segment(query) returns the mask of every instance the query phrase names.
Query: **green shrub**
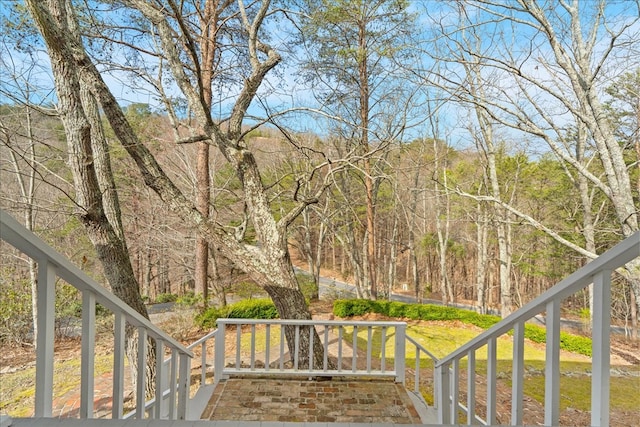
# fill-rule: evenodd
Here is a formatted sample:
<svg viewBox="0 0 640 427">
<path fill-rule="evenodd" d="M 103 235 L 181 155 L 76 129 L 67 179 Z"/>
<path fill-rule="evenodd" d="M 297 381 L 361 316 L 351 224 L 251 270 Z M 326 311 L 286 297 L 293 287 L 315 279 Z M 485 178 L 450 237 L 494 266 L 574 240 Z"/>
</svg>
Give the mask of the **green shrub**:
<svg viewBox="0 0 640 427">
<path fill-rule="evenodd" d="M 397 302 L 391 302 L 388 306 L 386 315 L 390 317 L 399 318 L 401 318 L 405 316 L 405 310 L 406 304 Z"/>
<path fill-rule="evenodd" d="M 343 318 L 363 315 L 370 312 L 384 315 L 395 318 L 406 318 L 414 320 L 435 321 L 459 321 L 477 326 L 483 329 L 489 329 L 501 320 L 499 316 L 481 314 L 473 311 L 452 307 L 424 304 L 415 304 L 396 302 L 350 299 L 352 300 L 335 300 L 333 310 L 334 315 Z M 575 353 L 591 356 L 592 352 L 592 342 L 591 338 L 560 332 L 560 348 Z M 533 342 L 546 343 L 546 329 L 540 326 L 525 324 L 525 337 Z"/>
<path fill-rule="evenodd" d="M 211 329 L 216 327 L 216 323 L 218 318 L 224 317 L 226 316 L 220 314 L 220 310 L 215 307 L 210 307 L 205 310 L 197 315 L 196 314 L 195 320 L 196 324 L 200 327 L 204 329 Z"/>
<path fill-rule="evenodd" d="M 541 343 L 546 343 L 546 331 L 543 327 L 535 325 L 528 325 L 528 323 L 525 327 L 525 338 L 526 338 L 534 342 Z"/>
<path fill-rule="evenodd" d="M 158 295 L 157 296 L 155 300 L 156 303 L 162 303 L 175 302 L 178 298 L 178 296 L 174 294 L 168 293 L 162 293 Z"/>
<path fill-rule="evenodd" d="M 568 351 L 585 355 L 591 357 L 592 355 L 592 341 L 590 338 L 561 332 L 560 335 L 560 348 Z"/>
<path fill-rule="evenodd" d="M 333 308 L 333 312 L 335 316 L 346 318 L 344 317 L 350 317 L 351 315 L 349 309 L 350 311 L 350 306 L 349 301 L 351 300 L 345 300 L 339 299 L 334 301 Z"/>
<path fill-rule="evenodd" d="M 422 307 L 419 306 L 421 305 L 415 304 L 407 304 L 405 310 L 405 317 L 410 319 L 413 320 L 421 320 L 423 313 Z"/>
<path fill-rule="evenodd" d="M 477 326 L 484 329 L 488 329 L 498 323 L 502 319 L 498 316 L 492 315 L 484 315 L 476 313 L 473 313 L 475 316 L 473 323 Z"/>
<path fill-rule="evenodd" d="M 278 314 L 274 304 L 270 299 L 253 299 L 251 300 L 246 300 L 240 301 L 231 305 L 227 306 L 225 316 L 229 318 L 258 319 L 273 319 L 278 317 Z"/>
<path fill-rule="evenodd" d="M 254 319 L 273 319 L 279 317 L 274 304 L 270 299 L 252 299 L 250 300 L 244 300 L 221 308 L 211 307 L 196 316 L 196 322 L 200 327 L 209 329 L 215 327 L 218 318 L 231 318 Z"/>
</svg>

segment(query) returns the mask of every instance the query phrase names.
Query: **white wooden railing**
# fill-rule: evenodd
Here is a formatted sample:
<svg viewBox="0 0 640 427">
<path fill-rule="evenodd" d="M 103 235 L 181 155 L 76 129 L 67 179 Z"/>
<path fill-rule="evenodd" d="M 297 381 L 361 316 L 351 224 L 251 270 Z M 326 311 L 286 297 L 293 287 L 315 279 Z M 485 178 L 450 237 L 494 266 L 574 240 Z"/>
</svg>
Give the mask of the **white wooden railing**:
<svg viewBox="0 0 640 427">
<path fill-rule="evenodd" d="M 338 376 L 361 377 L 393 377 L 396 382 L 404 383 L 405 375 L 405 358 L 406 322 L 359 322 L 320 320 L 293 320 L 217 319 L 218 327 L 215 342 L 214 373 L 215 383 L 232 375 L 271 375 L 280 376 L 287 375 L 309 377 L 333 377 Z M 302 334 L 312 334 L 314 327 L 320 339 L 323 353 L 323 362 L 318 366 L 314 365 L 312 360 L 305 368 L 300 364 L 301 342 L 305 341 L 309 343 L 308 354 L 314 353 L 314 339 L 303 340 Z M 231 328 L 235 328 L 235 353 L 230 355 L 225 354 L 226 343 L 225 332 Z M 289 354 L 284 331 L 286 327 L 294 327 L 294 355 Z M 389 338 L 394 340 L 393 365 L 387 366 L 386 342 Z M 264 341 L 257 341 L 257 325 L 265 326 L 260 335 Z M 359 355 L 357 350 L 366 346 L 365 355 Z M 375 340 L 378 344 L 374 347 L 374 333 L 380 335 Z M 257 363 L 257 357 L 263 357 L 262 363 Z M 364 344 L 359 344 L 359 340 L 365 340 Z M 332 364 L 329 360 L 330 354 L 333 358 Z"/>
<path fill-rule="evenodd" d="M 612 272 L 640 256 L 640 233 L 636 233 L 566 278 L 538 297 L 475 338 L 436 362 L 436 379 L 439 388 L 438 417 L 441 424 L 458 424 L 459 411 L 467 415 L 467 424 L 479 422 L 486 425 L 496 425 L 497 339 L 511 331 L 513 341 L 511 414 L 510 425 L 523 425 L 524 339 L 525 323 L 542 312 L 546 312 L 546 336 L 544 426 L 559 425 L 560 407 L 560 390 L 559 386 L 560 370 L 559 356 L 560 342 L 560 307 L 563 300 L 590 285 L 594 285 L 594 300 L 592 341 L 591 426 L 609 426 L 610 358 L 610 332 L 611 278 Z M 484 419 L 476 414 L 476 351 L 487 346 L 486 391 L 486 415 Z M 466 358 L 467 367 L 467 402 L 463 403 L 459 401 L 461 361 Z"/>
<path fill-rule="evenodd" d="M 214 384 L 233 375 L 265 375 L 280 376 L 284 375 L 316 377 L 321 376 L 392 377 L 397 381 L 404 383 L 408 366 L 406 364 L 408 348 L 413 347 L 415 356 L 413 377 L 414 387 L 413 391 L 421 400 L 421 363 L 424 356 L 429 358 L 435 366 L 438 358 L 406 333 L 406 322 L 352 322 L 319 320 L 301 321 L 229 319 L 218 319 L 219 328 L 213 330 L 187 347 L 191 350 L 200 347 L 201 358 L 200 377 L 200 385 Z M 300 331 L 313 324 L 319 334 L 323 348 L 324 361 L 321 368 L 312 366 L 299 369 L 295 361 L 299 358 L 300 344 Z M 288 352 L 284 338 L 283 329 L 287 325 L 295 326 L 296 345 L 298 354 L 291 357 Z M 388 356 L 394 360 L 393 370 L 387 368 L 386 340 L 393 336 L 394 341 L 393 354 Z M 234 349 L 232 353 L 228 353 L 224 331 L 229 331 L 230 327 L 235 329 Z M 380 333 L 379 343 L 375 348 L 372 338 L 375 333 Z M 366 349 L 363 357 L 353 352 L 354 348 Z M 211 381 L 207 382 L 207 373 L 209 369 L 216 373 Z M 328 360 L 329 353 L 337 364 L 331 369 Z M 357 369 L 359 357 L 364 359 L 364 369 Z M 435 382 L 433 391 L 435 403 L 438 392 Z M 257 337 L 258 331 L 264 331 L 260 335 L 264 334 L 261 342 Z M 358 331 L 366 330 L 365 337 L 358 335 Z M 349 366 L 345 367 L 342 361 L 349 361 Z M 374 352 L 380 353 L 374 357 Z"/>
<path fill-rule="evenodd" d="M 439 359 L 414 339 L 407 335 L 406 338 L 408 344 L 415 347 L 415 355 L 414 378 L 414 388 L 413 392 L 420 398 L 423 399 L 420 389 L 421 379 L 421 364 L 422 354 L 426 355 L 434 363 L 433 388 L 434 407 L 437 408 L 439 391 L 438 384 L 435 380 L 436 376 L 435 371 L 435 366 Z"/>
<path fill-rule="evenodd" d="M 82 295 L 81 389 L 80 418 L 94 418 L 94 354 L 96 327 L 95 310 L 97 302 L 114 313 L 114 325 L 112 419 L 153 417 L 154 418 L 185 419 L 188 401 L 190 360 L 193 356 L 192 352 L 166 334 L 83 272 L 4 211 L 0 209 L 0 238 L 31 258 L 38 264 L 37 299 L 36 379 L 34 417 L 52 417 L 54 364 L 55 283 L 58 277 L 78 289 Z M 149 338 L 154 339 L 156 350 L 156 362 L 155 383 L 156 397 L 145 402 L 145 368 L 137 369 L 136 406 L 132 412 L 124 415 L 125 328 L 128 324 L 137 329 L 138 336 L 137 366 L 144 367 L 147 363 L 147 342 Z M 171 354 L 167 363 L 163 360 L 166 349 Z"/>
</svg>

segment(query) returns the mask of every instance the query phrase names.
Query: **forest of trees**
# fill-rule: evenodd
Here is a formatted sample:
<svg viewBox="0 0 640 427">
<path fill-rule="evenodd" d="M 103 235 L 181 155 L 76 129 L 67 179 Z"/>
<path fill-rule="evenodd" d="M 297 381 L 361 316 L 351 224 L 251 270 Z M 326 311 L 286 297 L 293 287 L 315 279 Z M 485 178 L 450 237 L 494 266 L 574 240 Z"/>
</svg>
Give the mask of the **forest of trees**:
<svg viewBox="0 0 640 427">
<path fill-rule="evenodd" d="M 282 317 L 308 317 L 293 271 L 291 258 L 298 259 L 317 281 L 322 267 L 354 283 L 361 298 L 386 298 L 392 290 L 409 289 L 418 298 L 435 298 L 447 303 L 466 301 L 483 311 L 495 309 L 506 315 L 638 229 L 640 186 L 640 11 L 636 2 L 546 2 L 474 0 L 436 3 L 398 0 L 294 0 L 245 2 L 228 0 L 137 0 L 82 2 L 67 0 L 14 1 L 2 17 L 0 112 L 0 205 L 139 311 L 162 294 L 204 293 L 204 304 L 223 304 L 225 291 L 237 283 L 254 283 L 271 295 Z M 30 308 L 35 269 L 3 246 L 0 264 L 0 291 Z M 636 322 L 640 291 L 640 267 L 632 264 L 614 281 L 613 316 L 626 325 Z M 564 306 L 568 313 L 589 317 L 589 293 L 569 298 Z"/>
</svg>

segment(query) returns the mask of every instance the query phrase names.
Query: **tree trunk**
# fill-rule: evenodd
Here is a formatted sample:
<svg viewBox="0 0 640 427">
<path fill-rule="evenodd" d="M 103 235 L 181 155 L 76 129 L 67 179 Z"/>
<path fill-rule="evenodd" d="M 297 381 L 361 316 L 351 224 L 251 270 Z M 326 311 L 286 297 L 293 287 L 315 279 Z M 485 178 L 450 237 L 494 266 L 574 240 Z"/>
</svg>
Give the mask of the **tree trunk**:
<svg viewBox="0 0 640 427">
<path fill-rule="evenodd" d="M 202 94 L 188 77 L 194 69 L 185 70 L 184 60 L 197 60 L 197 52 L 190 50 L 186 58 L 176 44 L 176 27 L 169 22 L 166 10 L 144 0 L 131 0 L 128 5 L 135 8 L 153 24 L 176 84 L 184 94 L 196 120 L 204 133 L 201 140 L 209 141 L 217 146 L 236 173 L 241 182 L 246 210 L 260 246 L 249 245 L 238 239 L 236 234 L 207 220 L 196 207 L 169 178 L 145 145 L 141 143 L 117 102 L 79 40 L 69 38 L 67 31 L 56 31 L 57 27 L 42 16 L 40 2 L 29 0 L 28 4 L 49 46 L 53 66 L 58 68 L 56 81 L 64 109 L 68 113 L 66 131 L 70 137 L 86 143 L 90 129 L 87 125 L 79 105 L 67 105 L 68 99 L 75 101 L 74 94 L 79 92 L 77 72 L 84 86 L 98 101 L 117 138 L 135 163 L 147 186 L 154 190 L 169 208 L 190 224 L 236 266 L 244 271 L 262 288 L 283 287 L 282 293 L 270 291 L 276 298 L 294 296 L 286 301 L 274 301 L 283 318 L 294 315 L 310 315 L 303 298 L 295 296 L 300 291 L 293 270 L 287 247 L 287 228 L 310 202 L 298 200 L 292 209 L 276 221 L 254 157 L 243 138 L 243 120 L 250 105 L 267 73 L 282 60 L 277 52 L 259 38 L 259 30 L 269 10 L 269 1 L 257 2 L 251 17 L 243 16 L 241 23 L 248 45 L 245 52 L 251 72 L 244 76 L 241 89 L 223 130 L 215 123 L 202 100 Z M 115 234 L 102 219 L 99 205 L 84 203 L 93 210 L 81 214 L 82 220 L 106 227 L 93 230 L 103 242 L 96 247 L 102 259 L 112 259 L 112 263 L 105 263 L 105 272 L 110 279 L 121 278 L 123 282 L 114 282 L 111 288 L 127 297 L 139 296 L 132 273 L 130 264 L 118 264 L 116 256 L 124 254 L 124 246 L 108 246 Z M 299 305 L 293 310 L 287 308 L 291 301 Z M 96 179 L 89 176 L 77 184 L 87 186 L 86 179 Z M 91 163 L 86 158 L 75 167 Z M 184 46 L 192 46 L 185 37 Z M 317 345 L 317 351 L 322 353 L 322 347 Z M 125 282 L 128 276 L 134 283 Z M 245 10 L 242 2 L 237 5 Z"/>
<path fill-rule="evenodd" d="M 29 145 L 26 151 L 29 153 L 23 157 L 28 166 L 28 170 L 22 170 L 22 169 L 14 151 L 10 149 L 11 162 L 14 168 L 15 174 L 20 191 L 20 195 L 24 206 L 24 223 L 27 230 L 34 231 L 34 205 L 35 183 L 37 168 L 34 137 L 31 116 L 31 108 L 28 104 L 25 108 L 27 139 Z M 33 325 L 33 336 L 32 341 L 34 348 L 36 347 L 38 330 L 37 327 L 38 323 L 37 300 L 37 262 L 30 257 L 28 263 L 30 281 Z M 6 139 L 5 146 L 11 146 L 11 137 L 5 130 L 4 124 L 0 123 L 0 129 Z"/>
<path fill-rule="evenodd" d="M 485 314 L 487 310 L 486 293 L 486 283 L 488 252 L 488 232 L 487 215 L 482 202 L 477 202 L 477 219 L 476 224 L 477 230 L 476 237 L 477 259 L 477 276 L 476 281 L 477 299 L 477 303 L 480 313 Z"/>
<path fill-rule="evenodd" d="M 196 197 L 196 205 L 205 220 L 209 218 L 210 193 L 209 162 L 209 146 L 208 142 L 200 142 L 198 146 L 196 173 L 197 188 Z M 208 282 L 209 260 L 209 244 L 206 238 L 199 234 L 196 236 L 195 259 L 195 269 L 194 273 L 195 287 L 196 294 L 202 295 L 205 308 L 207 307 L 208 301 Z"/>
<path fill-rule="evenodd" d="M 264 288 L 272 299 L 281 318 L 286 319 L 290 319 L 307 320 L 311 319 L 310 313 L 306 309 L 302 309 L 306 307 L 304 296 L 299 289 L 291 289 L 279 286 L 266 286 Z M 298 367 L 301 369 L 309 369 L 309 352 L 310 338 L 314 340 L 313 368 L 317 369 L 323 366 L 324 360 L 324 352 L 322 343 L 315 329 L 310 327 L 301 327 L 299 333 L 299 352 Z M 293 357 L 296 339 L 295 326 L 285 326 L 285 335 L 291 359 L 293 362 Z"/>
<path fill-rule="evenodd" d="M 388 285 L 387 295 L 387 299 L 390 300 L 392 295 L 393 287 L 396 278 L 397 264 L 397 243 L 399 230 L 398 221 L 398 215 L 395 211 L 397 207 L 397 204 L 394 208 L 394 214 L 392 232 L 390 252 L 388 271 L 388 277 L 387 281 Z"/>
<path fill-rule="evenodd" d="M 66 15 L 72 11 L 71 4 L 62 0 L 50 0 L 46 3 L 33 0 L 28 0 L 27 4 L 47 44 L 59 102 L 59 107 L 69 150 L 69 161 L 73 175 L 77 206 L 76 214 L 83 224 L 103 266 L 104 272 L 114 294 L 146 318 L 148 314 L 139 293 L 139 289 L 122 235 L 122 227 L 119 221 L 119 210 L 114 193 L 108 188 L 100 188 L 98 176 L 103 178 L 111 172 L 105 157 L 99 154 L 94 156 L 93 148 L 95 144 L 104 147 L 104 141 L 100 123 L 96 116 L 95 100 L 81 84 L 69 45 L 71 36 L 78 37 L 75 27 L 69 28 L 69 24 L 76 17 Z M 128 349 L 134 348 L 137 337 L 133 336 L 133 329 L 128 327 L 126 335 Z M 153 377 L 155 362 L 151 357 L 148 366 L 147 377 Z M 132 369 L 138 361 L 136 355 L 126 351 Z M 151 395 L 154 382 L 146 383 L 147 396 Z M 106 211 L 115 215 L 113 225 L 109 220 Z M 108 203 L 109 208 L 105 210 L 104 198 Z"/>
</svg>

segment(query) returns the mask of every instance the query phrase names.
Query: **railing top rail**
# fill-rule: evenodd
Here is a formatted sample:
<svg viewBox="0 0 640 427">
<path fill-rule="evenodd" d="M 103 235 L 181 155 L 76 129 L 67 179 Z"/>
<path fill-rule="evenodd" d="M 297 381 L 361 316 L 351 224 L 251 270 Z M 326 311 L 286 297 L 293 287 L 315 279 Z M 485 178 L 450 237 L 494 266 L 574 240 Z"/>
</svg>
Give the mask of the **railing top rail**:
<svg viewBox="0 0 640 427">
<path fill-rule="evenodd" d="M 343 321 L 315 319 L 304 320 L 294 319 L 252 319 L 230 318 L 220 318 L 216 320 L 218 324 L 227 324 L 258 325 L 262 324 L 279 325 L 297 325 L 301 326 L 318 325 L 349 326 L 379 326 L 394 327 L 406 325 L 406 322 L 380 321 Z"/>
<path fill-rule="evenodd" d="M 169 346 L 193 358 L 193 353 L 176 340 L 169 336 L 120 299 L 87 275 L 31 231 L 26 228 L 5 211 L 0 208 L 0 238 L 38 262 L 49 262 L 56 266 L 56 274 L 61 278 L 81 291 L 89 291 L 95 293 L 96 301 L 115 313 L 121 313 L 126 316 L 128 322 L 134 326 L 146 328 L 149 336 L 163 340 Z"/>
<path fill-rule="evenodd" d="M 413 344 L 423 352 L 429 356 L 436 363 L 439 359 L 433 354 L 429 351 L 423 346 L 414 339 L 410 337 L 407 334 L 406 339 L 406 340 Z"/>
<path fill-rule="evenodd" d="M 455 359 L 464 357 L 470 351 L 475 350 L 485 345 L 489 338 L 502 335 L 510 330 L 518 323 L 527 321 L 537 314 L 546 309 L 546 303 L 555 300 L 562 300 L 584 288 L 593 282 L 593 275 L 603 271 L 612 271 L 623 266 L 632 260 L 640 256 L 640 232 L 636 232 L 621 242 L 561 281 L 557 284 L 521 308 L 457 349 L 437 362 L 436 366 L 446 365 Z"/>
<path fill-rule="evenodd" d="M 212 338 L 217 334 L 218 330 L 219 329 L 214 329 L 214 330 L 205 335 L 187 346 L 187 349 L 191 350 L 193 349 L 204 342 Z"/>
</svg>

